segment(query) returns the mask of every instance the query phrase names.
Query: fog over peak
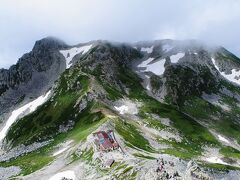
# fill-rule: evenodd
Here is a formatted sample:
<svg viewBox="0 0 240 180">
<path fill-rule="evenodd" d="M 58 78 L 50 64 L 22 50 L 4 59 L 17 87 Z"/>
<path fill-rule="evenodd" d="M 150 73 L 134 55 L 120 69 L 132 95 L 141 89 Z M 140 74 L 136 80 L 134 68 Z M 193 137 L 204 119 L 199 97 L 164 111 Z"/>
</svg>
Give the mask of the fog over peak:
<svg viewBox="0 0 240 180">
<path fill-rule="evenodd" d="M 57 37 L 69 44 L 74 44 L 99 39 L 104 39 L 112 41 L 131 42 L 160 39 L 198 39 L 204 42 L 223 46 L 232 52 L 239 56 L 240 54 L 239 34 L 240 30 L 240 1 L 232 0 L 186 0 L 182 1 L 176 0 L 167 1 L 159 0 L 134 0 L 130 1 L 126 0 L 117 1 L 107 0 L 42 0 L 16 0 L 6 1 L 0 0 L 0 21 L 1 25 L 0 32 L 0 67 L 7 67 L 16 62 L 21 55 L 31 50 L 36 40 L 49 36 Z"/>
</svg>

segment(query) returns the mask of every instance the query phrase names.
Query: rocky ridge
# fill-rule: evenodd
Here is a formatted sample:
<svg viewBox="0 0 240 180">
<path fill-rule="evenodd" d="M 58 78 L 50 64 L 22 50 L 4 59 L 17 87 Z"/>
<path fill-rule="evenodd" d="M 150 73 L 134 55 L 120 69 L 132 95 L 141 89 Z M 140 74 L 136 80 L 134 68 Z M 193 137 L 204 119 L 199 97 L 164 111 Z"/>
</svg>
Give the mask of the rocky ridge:
<svg viewBox="0 0 240 180">
<path fill-rule="evenodd" d="M 56 66 L 55 61 L 60 62 L 63 71 L 58 71 L 60 78 L 55 76 L 45 81 L 43 91 L 52 87 L 52 96 L 33 113 L 19 119 L 9 130 L 6 139 L 10 146 L 16 149 L 20 146 L 24 154 L 18 153 L 8 162 L 4 161 L 0 163 L 5 166 L 10 164 L 20 166 L 23 173 L 31 175 L 24 177 L 27 179 L 33 176 L 24 165 L 17 164 L 19 159 L 33 155 L 37 157 L 40 155 L 52 164 L 44 169 L 37 171 L 35 175 L 45 174 L 49 178 L 58 167 L 52 160 L 59 161 L 66 171 L 70 169 L 76 173 L 79 166 L 84 167 L 79 175 L 81 177 L 92 172 L 95 178 L 130 177 L 134 179 L 148 177 L 155 179 L 160 177 L 169 178 L 170 170 L 166 165 L 166 173 L 156 172 L 161 165 L 158 161 L 162 157 L 172 167 L 172 160 L 177 171 L 184 169 L 188 177 L 198 179 L 202 177 L 212 179 L 236 177 L 239 172 L 237 163 L 239 152 L 239 100 L 238 68 L 240 63 L 239 59 L 222 47 L 210 47 L 195 41 L 182 41 L 164 40 L 149 42 L 141 42 L 132 44 L 124 43 L 113 43 L 106 41 L 94 41 L 74 46 L 68 46 L 63 43 L 45 39 L 36 43 L 32 54 L 44 55 L 38 65 L 32 64 L 33 70 L 25 71 L 47 74 L 53 73 L 52 69 Z M 95 148 L 92 134 L 99 130 L 106 130 L 113 129 L 125 155 L 115 151 L 103 154 L 107 157 L 111 155 L 115 158 L 116 162 L 112 170 L 105 169 L 94 155 L 102 154 Z M 33 75 L 23 79 L 26 75 L 22 75 L 10 81 L 3 80 L 5 86 L 11 87 L 0 96 L 2 98 L 11 90 L 17 91 L 24 83 L 19 80 L 30 82 L 34 80 Z M 71 142 L 69 146 L 63 148 L 62 152 L 68 152 L 66 156 L 62 154 L 55 156 L 50 155 L 56 148 L 62 146 L 63 142 Z M 35 148 L 27 148 L 25 152 L 23 147 L 35 147 L 36 143 L 44 142 L 50 139 L 49 144 L 43 147 Z M 184 178 L 184 173 L 180 173 L 179 179 Z M 215 175 L 219 172 L 223 173 L 221 177 Z M 221 169 L 231 170 L 229 174 Z M 123 157 L 123 161 L 118 161 L 119 156 Z M 33 62 L 40 59 L 29 59 Z M 213 157 L 207 158 L 205 154 Z M 81 150 L 79 155 L 77 148 Z M 52 63 L 47 60 L 53 59 Z M 54 85 L 53 79 L 57 80 Z M 190 162 L 194 160 L 197 164 Z M 150 166 L 153 161 L 155 165 Z M 210 170 L 215 169 L 216 173 Z"/>
</svg>

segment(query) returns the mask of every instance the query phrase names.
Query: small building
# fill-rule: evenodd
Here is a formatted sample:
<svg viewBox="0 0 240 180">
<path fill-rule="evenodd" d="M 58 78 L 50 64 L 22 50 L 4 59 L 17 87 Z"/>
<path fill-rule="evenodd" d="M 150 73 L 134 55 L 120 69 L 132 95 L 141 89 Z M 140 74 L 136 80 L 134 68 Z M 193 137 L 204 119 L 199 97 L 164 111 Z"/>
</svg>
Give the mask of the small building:
<svg viewBox="0 0 240 180">
<path fill-rule="evenodd" d="M 110 168 L 114 163 L 115 162 L 114 159 L 110 159 L 106 160 L 106 162 L 104 164 L 105 167 Z"/>
<path fill-rule="evenodd" d="M 96 146 L 102 151 L 111 151 L 118 148 L 119 146 L 117 142 L 115 141 L 113 131 L 111 130 L 106 132 L 105 131 L 101 131 L 94 133 L 95 138 L 96 136 L 95 142 Z"/>
</svg>

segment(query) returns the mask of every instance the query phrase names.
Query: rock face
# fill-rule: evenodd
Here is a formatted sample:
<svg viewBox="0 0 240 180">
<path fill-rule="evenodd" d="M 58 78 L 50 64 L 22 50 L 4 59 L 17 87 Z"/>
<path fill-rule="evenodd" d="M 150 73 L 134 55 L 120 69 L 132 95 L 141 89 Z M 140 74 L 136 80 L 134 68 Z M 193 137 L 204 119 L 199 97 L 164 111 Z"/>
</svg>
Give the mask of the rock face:
<svg viewBox="0 0 240 180">
<path fill-rule="evenodd" d="M 128 44 L 115 43 L 115 44 L 105 41 L 98 41 L 94 42 L 94 47 L 90 51 L 88 55 L 88 56 L 79 59 L 77 63 L 78 65 L 82 67 L 83 71 L 85 71 L 94 75 L 97 75 L 100 81 L 108 83 L 112 85 L 116 88 L 120 90 L 124 88 L 122 83 L 119 80 L 118 76 L 121 72 L 122 73 L 120 68 L 123 68 L 131 66 L 131 64 L 134 59 L 138 59 L 142 57 L 141 53 Z"/>
<path fill-rule="evenodd" d="M 166 80 L 165 85 L 167 89 L 168 95 L 170 95 L 172 99 L 172 102 L 176 104 L 181 103 L 183 98 L 187 97 L 192 95 L 201 96 L 202 92 L 212 93 L 213 91 L 217 89 L 218 85 L 218 79 L 216 79 L 214 75 L 210 72 L 208 68 L 203 66 L 199 68 L 195 68 L 195 69 L 187 67 L 188 66 L 182 67 L 181 65 L 177 65 L 175 66 L 169 66 L 166 70 L 163 76 Z"/>
<path fill-rule="evenodd" d="M 196 41 L 186 41 L 161 40 L 149 42 L 140 42 L 133 44 L 112 43 L 105 41 L 92 41 L 92 48 L 85 56 L 80 53 L 75 55 L 72 60 L 74 65 L 78 65 L 87 72 L 97 76 L 103 82 L 107 82 L 119 90 L 128 91 L 124 84 L 117 78 L 124 72 L 119 67 L 129 67 L 139 74 L 141 78 L 147 76 L 147 88 L 149 88 L 153 96 L 159 100 L 169 100 L 174 104 L 178 104 L 183 102 L 185 96 L 201 96 L 203 92 L 209 93 L 215 93 L 220 87 L 219 81 L 223 78 L 218 74 L 222 73 L 231 74 L 233 69 L 238 71 L 240 67 L 239 59 L 222 47 L 208 47 Z M 54 38 L 45 38 L 36 42 L 32 51 L 22 56 L 17 63 L 8 69 L 0 69 L 0 115 L 6 112 L 12 107 L 31 98 L 38 96 L 52 86 L 59 76 L 66 69 L 66 60 L 59 51 L 63 49 L 71 48 L 63 42 Z M 163 69 L 160 75 L 148 69 L 151 65 L 157 68 L 153 71 L 160 71 L 157 69 Z M 144 65 L 147 66 L 139 68 L 139 64 L 147 62 L 150 58 L 152 60 Z M 216 59 L 214 64 L 212 60 L 213 56 Z M 215 69 L 216 65 L 220 69 Z M 162 60 L 163 64 L 159 64 Z"/>
<path fill-rule="evenodd" d="M 240 59 L 235 56 L 222 47 L 209 47 L 196 41 L 183 41 L 161 40 L 159 41 L 138 43 L 134 45 L 144 56 L 141 61 L 137 60 L 133 66 L 141 77 L 147 76 L 150 81 L 151 90 L 154 96 L 158 99 L 165 99 L 174 104 L 179 104 L 183 102 L 185 97 L 190 96 L 200 96 L 204 92 L 209 93 L 207 94 L 216 93 L 221 87 L 221 82 L 224 78 L 219 74 L 225 74 L 230 76 L 228 80 L 231 78 L 237 83 L 239 76 Z M 231 77 L 233 72 L 237 75 L 235 77 Z M 161 67 L 162 71 L 159 70 Z"/>
<path fill-rule="evenodd" d="M 113 168 L 114 177 L 119 174 L 128 177 L 139 174 L 141 178 L 169 178 L 173 176 L 180 179 L 185 175 L 185 179 L 211 179 L 212 172 L 203 170 L 201 161 L 210 161 L 203 155 L 207 153 L 205 149 L 215 147 L 224 153 L 220 163 L 234 165 L 237 161 L 230 161 L 228 156 L 234 156 L 239 154 L 239 146 L 231 148 L 225 146 L 231 144 L 230 139 L 236 144 L 240 142 L 239 134 L 240 124 L 235 120 L 239 120 L 240 89 L 229 80 L 238 80 L 230 74 L 240 75 L 240 60 L 221 47 L 210 48 L 194 41 L 178 41 L 166 40 L 150 42 L 143 42 L 132 44 L 112 43 L 105 41 L 95 41 L 70 47 L 58 40 L 51 38 L 46 38 L 37 42 L 32 51 L 20 58 L 19 62 L 8 70 L 3 69 L 0 73 L 0 116 L 14 106 L 23 104 L 31 98 L 38 96 L 53 86 L 51 99 L 28 116 L 24 116 L 13 124 L 7 133 L 4 143 L 8 143 L 7 150 L 13 148 L 8 154 L 4 153 L 3 160 L 25 154 L 42 147 L 43 143 L 61 133 L 65 133 L 64 137 L 71 138 L 87 138 L 86 142 L 74 146 L 89 147 L 94 143 L 91 135 L 98 125 L 98 130 L 115 129 L 117 138 L 124 154 L 120 161 L 127 164 L 126 169 L 118 170 Z M 197 164 L 190 162 L 185 173 L 186 159 L 196 159 Z M 169 153 L 169 157 L 164 156 L 160 163 L 159 154 Z M 89 163 L 94 171 L 96 163 Z M 118 154 L 112 153 L 112 157 L 118 159 Z M 215 158 L 215 154 L 209 152 L 209 156 Z M 144 167 L 139 167 L 141 161 L 145 163 Z M 232 177 L 238 176 L 237 172 L 233 173 Z M 66 68 L 66 64 L 68 64 L 67 70 L 60 76 Z"/>
<path fill-rule="evenodd" d="M 23 55 L 19 60 L 16 65 L 11 66 L 8 70 L 6 69 L 0 69 L 0 115 L 8 111 L 12 107 L 25 100 L 27 101 L 29 98 L 33 98 L 38 96 L 52 86 L 54 82 L 65 69 L 66 64 L 63 56 L 59 53 L 59 49 L 65 48 L 68 46 L 63 42 L 54 38 L 44 38 L 44 39 L 37 41 L 34 46 L 32 51 Z"/>
</svg>

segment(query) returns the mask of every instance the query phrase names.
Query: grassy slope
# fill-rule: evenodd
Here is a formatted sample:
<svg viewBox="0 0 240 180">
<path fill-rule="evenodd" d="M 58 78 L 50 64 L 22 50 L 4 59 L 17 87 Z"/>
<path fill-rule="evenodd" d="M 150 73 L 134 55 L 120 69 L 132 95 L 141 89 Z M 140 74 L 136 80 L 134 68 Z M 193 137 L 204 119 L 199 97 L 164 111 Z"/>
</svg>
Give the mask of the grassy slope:
<svg viewBox="0 0 240 180">
<path fill-rule="evenodd" d="M 36 170 L 42 167 L 53 160 L 49 153 L 54 145 L 59 143 L 66 139 L 74 139 L 76 143 L 84 139 L 102 123 L 104 122 L 104 116 L 100 113 L 90 113 L 91 106 L 84 112 L 75 117 L 76 111 L 72 108 L 79 96 L 81 96 L 87 91 L 89 82 L 87 77 L 77 72 L 70 73 L 66 71 L 66 76 L 62 76 L 56 98 L 52 101 L 47 102 L 44 106 L 40 107 L 36 112 L 18 121 L 11 129 L 8 135 L 8 139 L 11 140 L 16 137 L 16 141 L 13 145 L 24 142 L 30 143 L 36 140 L 39 135 L 46 135 L 49 137 L 53 135 L 56 130 L 56 124 L 66 123 L 66 120 L 74 118 L 76 125 L 70 132 L 58 135 L 54 139 L 53 143 L 48 146 L 27 155 L 8 162 L 0 163 L 1 166 L 20 165 L 23 169 L 23 174 L 27 174 Z M 108 93 L 109 99 L 115 100 L 122 97 L 122 95 L 128 96 L 131 99 L 140 101 L 143 105 L 140 111 L 141 118 L 150 121 L 145 113 L 152 113 L 157 114 L 161 117 L 168 118 L 172 121 L 174 127 L 179 130 L 184 140 L 180 143 L 173 141 L 165 141 L 165 143 L 169 143 L 173 146 L 163 152 L 187 159 L 200 155 L 204 145 L 219 146 L 218 142 L 207 129 L 186 115 L 180 112 L 170 105 L 163 104 L 148 96 L 140 83 L 141 81 L 134 73 L 126 69 L 119 68 L 118 79 L 129 88 L 129 93 L 128 95 L 116 89 L 108 83 L 99 81 Z M 148 142 L 136 128 L 136 126 L 130 121 L 125 124 L 120 124 L 123 122 L 117 121 L 116 124 L 116 128 L 119 133 L 126 141 L 130 146 L 139 148 L 148 151 L 153 151 Z M 83 86 L 81 90 L 75 91 L 67 90 L 68 86 L 65 78 L 72 81 L 71 85 L 75 86 L 77 81 L 80 81 Z M 153 124 L 162 128 L 163 128 L 162 124 Z M 223 153 L 228 153 L 230 149 L 225 149 Z M 29 169 L 29 164 L 31 164 L 32 169 Z M 233 151 L 234 157 L 237 153 Z M 28 125 L 28 128 L 21 130 Z M 129 137 L 129 131 L 131 135 Z"/>
<path fill-rule="evenodd" d="M 145 113 L 152 113 L 157 114 L 161 117 L 168 118 L 173 122 L 173 126 L 178 130 L 179 130 L 184 139 L 182 143 L 172 142 L 167 142 L 173 144 L 173 148 L 165 151 L 165 153 L 173 154 L 180 157 L 189 159 L 194 156 L 200 155 L 202 151 L 202 147 L 207 144 L 212 146 L 218 145 L 218 142 L 208 130 L 204 127 L 189 117 L 175 109 L 175 108 L 169 105 L 163 104 L 148 96 L 145 92 L 140 83 L 141 81 L 135 74 L 130 71 L 126 70 L 120 69 L 119 79 L 127 85 L 130 90 L 129 95 L 130 98 L 140 100 L 143 104 L 143 105 L 140 111 L 141 118 L 146 119 L 149 117 Z"/>
<path fill-rule="evenodd" d="M 134 122 L 125 122 L 120 120 L 116 120 L 115 123 L 115 127 L 117 132 L 124 138 L 126 145 L 133 148 L 137 148 L 150 152 L 154 152 L 148 141 L 144 138 L 140 131 L 137 128 L 135 124 L 134 126 Z"/>
<path fill-rule="evenodd" d="M 125 70 L 121 70 L 120 79 L 125 83 L 130 90 L 130 97 L 133 99 L 137 99 L 141 101 L 144 105 L 141 109 L 140 114 L 144 120 L 150 118 L 145 113 L 152 113 L 157 114 L 161 117 L 168 118 L 173 122 L 173 126 L 177 129 L 184 138 L 181 143 L 174 141 L 166 141 L 160 140 L 160 142 L 170 144 L 173 148 L 168 149 L 163 151 L 165 153 L 172 154 L 176 156 L 180 157 L 184 159 L 190 159 L 195 156 L 199 156 L 203 152 L 203 148 L 206 144 L 211 147 L 218 147 L 222 150 L 220 152 L 227 157 L 239 158 L 239 151 L 229 147 L 222 146 L 208 130 L 208 129 L 204 127 L 188 116 L 180 112 L 173 107 L 169 105 L 163 104 L 148 96 L 144 92 L 141 85 L 139 84 L 140 80 L 131 72 Z M 193 117 L 203 119 L 205 118 L 209 120 L 211 115 L 216 115 L 223 112 L 221 109 L 206 102 L 199 98 L 195 98 L 191 97 L 189 102 L 190 102 L 186 109 L 182 109 L 183 111 L 188 113 Z M 229 137 L 235 137 L 239 142 L 240 134 L 239 128 L 240 130 L 239 124 L 233 123 L 236 117 L 232 113 L 226 114 L 222 114 L 222 119 L 219 120 L 218 123 L 213 123 L 212 127 L 218 130 Z M 223 99 L 226 101 L 228 100 L 233 108 L 232 111 L 234 111 L 235 115 L 239 113 L 240 108 L 236 104 L 236 100 L 233 104 L 233 99 Z M 153 120 L 155 127 L 163 128 L 163 125 Z M 235 86 L 229 84 L 230 88 L 234 88 L 230 90 L 233 90 L 239 92 L 240 90 L 235 88 Z M 222 166 L 223 168 L 226 166 Z"/>
<path fill-rule="evenodd" d="M 100 112 L 93 113 L 89 113 L 90 109 L 88 108 L 87 110 L 82 113 L 73 129 L 66 133 L 58 134 L 60 135 L 55 136 L 52 142 L 48 145 L 36 151 L 23 156 L 16 159 L 14 159 L 8 162 L 0 162 L 0 166 L 2 166 L 6 167 L 14 165 L 15 166 L 19 166 L 23 169 L 22 174 L 24 175 L 29 174 L 45 166 L 49 163 L 54 160 L 54 158 L 50 153 L 53 149 L 54 146 L 58 144 L 67 140 L 74 140 L 75 144 L 79 143 L 81 141 L 85 140 L 89 134 L 90 134 L 96 129 L 103 123 L 105 122 L 105 116 Z"/>
<path fill-rule="evenodd" d="M 49 163 L 54 159 L 49 153 L 53 148 L 56 145 L 66 140 L 72 139 L 77 143 L 83 140 L 91 133 L 101 124 L 105 121 L 105 116 L 100 112 L 91 113 L 92 109 L 95 105 L 95 102 L 89 103 L 87 109 L 80 113 L 75 109 L 73 107 L 79 97 L 83 96 L 87 91 L 89 87 L 89 81 L 87 76 L 80 74 L 77 71 L 69 72 L 67 70 L 61 78 L 58 86 L 55 92 L 56 94 L 52 100 L 50 100 L 33 113 L 21 119 L 14 124 L 11 128 L 7 136 L 7 139 L 12 141 L 12 147 L 22 143 L 25 144 L 30 144 L 38 140 L 42 141 L 44 138 L 48 139 L 53 137 L 53 141 L 48 145 L 36 151 L 23 156 L 16 159 L 13 159 L 8 162 L 1 162 L 0 165 L 5 167 L 14 165 L 22 167 L 22 174 L 26 175 L 39 169 Z M 68 119 L 74 120 L 76 124 L 75 124 L 73 129 L 66 133 L 58 134 L 56 133 L 58 130 L 60 124 L 67 123 Z M 79 91 L 68 89 L 69 86 L 74 87 L 79 80 L 81 85 L 81 89 Z M 40 136 L 43 139 L 39 139 Z M 68 81 L 70 78 L 71 82 Z"/>
<path fill-rule="evenodd" d="M 60 125 L 68 124 L 68 120 L 73 120 L 76 122 L 80 119 L 75 116 L 79 113 L 77 108 L 73 108 L 78 98 L 82 96 L 87 92 L 89 84 L 89 80 L 86 76 L 72 72 L 73 73 L 66 72 L 61 78 L 58 86 L 55 90 L 55 96 L 50 100 L 46 103 L 40 107 L 33 113 L 21 119 L 13 124 L 6 137 L 8 141 L 11 141 L 13 146 L 20 144 L 30 144 L 33 142 L 46 139 L 48 139 L 57 134 Z M 82 88 L 77 91 L 69 89 L 69 85 L 72 89 L 78 83 L 76 82 L 80 82 Z M 70 83 L 67 79 L 71 79 Z"/>
<path fill-rule="evenodd" d="M 240 124 L 236 123 L 235 121 L 237 118 L 236 114 L 237 115 L 240 108 L 238 107 L 233 107 L 232 111 L 229 112 L 225 111 L 219 107 L 211 104 L 200 98 L 194 97 L 192 97 L 192 98 L 188 100 L 188 102 L 183 108 L 183 110 L 191 115 L 197 119 L 200 119 L 207 120 L 211 127 L 216 130 L 229 137 L 235 138 L 239 143 L 240 141 L 240 131 L 239 133 L 240 128 Z M 227 104 L 231 107 L 233 103 Z M 216 119 L 218 120 L 213 120 Z"/>
<path fill-rule="evenodd" d="M 16 159 L 14 159 L 8 162 L 0 162 L 0 166 L 6 167 L 11 166 L 20 166 L 23 170 L 20 174 L 26 175 L 31 173 L 45 166 L 49 163 L 54 160 L 54 158 L 50 153 L 53 149 L 54 146 L 66 140 L 74 140 L 76 144 L 83 140 L 103 123 L 105 122 L 104 116 L 100 113 L 95 113 L 93 114 L 89 114 L 79 119 L 77 123 L 74 128 L 67 133 L 60 134 L 56 136 L 52 142 L 48 145 L 36 151 L 23 156 Z M 94 119 L 94 121 L 90 120 Z"/>
</svg>

